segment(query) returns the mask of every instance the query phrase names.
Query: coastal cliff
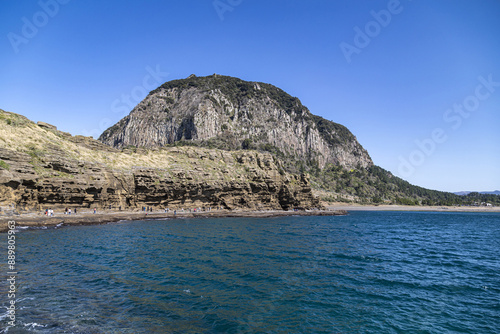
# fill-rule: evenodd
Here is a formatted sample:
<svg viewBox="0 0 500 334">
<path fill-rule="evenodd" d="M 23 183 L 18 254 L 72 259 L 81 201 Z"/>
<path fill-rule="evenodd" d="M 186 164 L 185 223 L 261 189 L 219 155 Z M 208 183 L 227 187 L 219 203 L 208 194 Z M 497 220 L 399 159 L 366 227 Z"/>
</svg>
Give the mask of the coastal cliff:
<svg viewBox="0 0 500 334">
<path fill-rule="evenodd" d="M 307 174 L 293 175 L 284 171 L 280 163 L 271 154 L 249 150 L 231 151 L 193 147 L 173 147 L 149 149 L 127 149 L 121 150 L 107 146 L 89 137 L 75 136 L 57 130 L 54 126 L 41 122 L 37 125 L 23 116 L 0 110 L 0 206 L 3 212 L 63 207 L 136 208 L 147 206 L 158 208 L 168 208 L 222 207 L 228 209 L 244 209 L 253 210 L 307 208 L 320 207 L 318 199 L 312 195 Z"/>
</svg>

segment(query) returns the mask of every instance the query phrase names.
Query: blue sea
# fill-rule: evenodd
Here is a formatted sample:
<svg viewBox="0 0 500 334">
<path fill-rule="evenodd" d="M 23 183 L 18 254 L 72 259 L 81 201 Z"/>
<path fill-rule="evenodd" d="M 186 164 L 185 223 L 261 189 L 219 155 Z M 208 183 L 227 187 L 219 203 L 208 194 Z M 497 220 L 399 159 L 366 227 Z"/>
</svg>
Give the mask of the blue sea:
<svg viewBox="0 0 500 334">
<path fill-rule="evenodd" d="M 352 212 L 347 216 L 313 217 L 186 219 L 122 222 L 96 226 L 79 226 L 40 230 L 22 230 L 17 235 L 16 326 L 8 328 L 6 284 L 2 278 L 0 306 L 0 332 L 7 333 L 475 333 L 500 333 L 500 213 L 392 212 Z M 3 278 L 9 270 L 6 265 L 7 234 L 0 234 L 2 259 L 0 271 Z"/>
</svg>

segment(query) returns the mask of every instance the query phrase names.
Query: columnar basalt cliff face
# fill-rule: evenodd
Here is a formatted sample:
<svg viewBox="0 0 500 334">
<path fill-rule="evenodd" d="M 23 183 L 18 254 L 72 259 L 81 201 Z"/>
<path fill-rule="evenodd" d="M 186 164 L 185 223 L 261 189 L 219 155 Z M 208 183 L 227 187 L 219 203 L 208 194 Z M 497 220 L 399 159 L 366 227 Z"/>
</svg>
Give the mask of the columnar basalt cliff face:
<svg viewBox="0 0 500 334">
<path fill-rule="evenodd" d="M 197 77 L 193 75 L 186 79 L 168 82 L 152 92 L 133 109 L 131 113 L 101 135 L 99 140 L 116 148 L 131 146 L 148 148 L 159 147 L 179 141 L 187 141 L 204 146 L 232 149 L 243 148 L 252 148 L 269 151 L 288 160 L 303 161 L 321 168 L 329 163 L 347 168 L 366 167 L 373 165 L 371 158 L 348 129 L 341 125 L 311 114 L 307 108 L 302 105 L 299 99 L 292 97 L 276 87 L 268 84 L 244 81 L 236 78 L 217 75 L 206 77 Z"/>
<path fill-rule="evenodd" d="M 138 208 L 142 206 L 152 206 L 158 208 L 222 207 L 230 209 L 282 209 L 319 207 L 319 202 L 312 194 L 307 176 L 288 175 L 271 154 L 252 151 L 237 151 L 231 152 L 212 149 L 189 147 L 148 150 L 117 150 L 90 138 L 66 134 L 45 123 L 35 124 L 22 116 L 0 110 L 0 207 L 4 212 L 15 208 L 36 209 L 66 207 L 107 207 Z"/>
</svg>

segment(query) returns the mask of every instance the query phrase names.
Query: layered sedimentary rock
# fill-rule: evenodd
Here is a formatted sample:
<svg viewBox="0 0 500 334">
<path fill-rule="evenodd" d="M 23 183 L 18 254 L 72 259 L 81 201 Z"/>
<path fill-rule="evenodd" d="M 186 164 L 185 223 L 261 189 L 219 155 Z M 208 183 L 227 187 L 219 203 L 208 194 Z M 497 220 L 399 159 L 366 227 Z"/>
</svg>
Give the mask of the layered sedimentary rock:
<svg viewBox="0 0 500 334">
<path fill-rule="evenodd" d="M 152 150 L 118 150 L 107 146 L 91 138 L 79 136 L 73 137 L 44 124 L 37 125 L 22 116 L 0 110 L 0 206 L 4 212 L 11 210 L 38 209 L 64 207 L 106 207 L 138 208 L 142 206 L 151 206 L 159 208 L 222 207 L 230 209 L 283 209 L 319 207 L 319 202 L 312 194 L 307 175 L 292 175 L 284 172 L 277 160 L 270 154 L 253 151 L 237 151 L 231 152 L 213 149 L 189 147 L 175 147 Z"/>
<path fill-rule="evenodd" d="M 204 146 L 229 149 L 252 148 L 271 152 L 280 159 L 306 163 L 310 166 L 322 168 L 329 163 L 347 168 L 366 167 L 373 165 L 371 158 L 348 129 L 341 125 L 311 114 L 308 109 L 301 104 L 300 100 L 269 84 L 245 81 L 231 77 L 216 75 L 205 77 L 197 77 L 193 75 L 186 79 L 170 81 L 153 91 L 124 118 L 103 133 L 98 140 L 113 147 L 120 148 L 130 146 L 151 148 L 160 147 L 180 141 L 185 141 Z"/>
</svg>

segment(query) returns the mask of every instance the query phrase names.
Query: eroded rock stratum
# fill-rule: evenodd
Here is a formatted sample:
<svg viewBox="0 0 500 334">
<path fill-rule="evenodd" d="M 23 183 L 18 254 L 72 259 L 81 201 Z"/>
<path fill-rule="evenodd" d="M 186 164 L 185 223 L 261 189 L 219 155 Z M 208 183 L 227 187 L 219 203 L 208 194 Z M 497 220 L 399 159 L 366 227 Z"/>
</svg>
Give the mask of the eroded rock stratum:
<svg viewBox="0 0 500 334">
<path fill-rule="evenodd" d="M 152 149 L 115 149 L 89 137 L 72 136 L 44 123 L 36 124 L 22 116 L 0 110 L 0 205 L 4 212 L 12 209 L 25 210 L 65 207 L 106 207 L 139 208 L 143 206 L 178 208 L 220 206 L 231 209 L 282 209 L 319 207 L 319 202 L 312 194 L 307 175 L 293 175 L 285 172 L 278 160 L 270 154 L 249 150 L 229 151 L 192 147 L 172 147 Z"/>
</svg>

